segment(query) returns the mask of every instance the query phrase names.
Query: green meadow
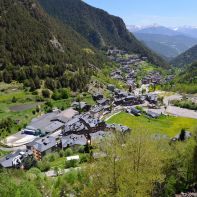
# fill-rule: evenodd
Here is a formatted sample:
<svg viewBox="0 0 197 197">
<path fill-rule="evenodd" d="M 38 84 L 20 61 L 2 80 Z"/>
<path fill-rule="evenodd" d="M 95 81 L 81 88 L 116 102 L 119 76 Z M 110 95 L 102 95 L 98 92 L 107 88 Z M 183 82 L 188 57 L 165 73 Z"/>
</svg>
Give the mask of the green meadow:
<svg viewBox="0 0 197 197">
<path fill-rule="evenodd" d="M 157 119 L 151 119 L 143 115 L 138 117 L 122 112 L 110 118 L 107 122 L 108 123 L 114 123 L 119 124 L 127 126 L 133 130 L 146 129 L 146 130 L 151 132 L 152 133 L 158 133 L 165 134 L 170 137 L 173 137 L 180 132 L 182 128 L 186 129 L 192 132 L 196 127 L 197 129 L 197 119 L 186 118 L 182 117 L 164 116 L 161 117 Z"/>
</svg>

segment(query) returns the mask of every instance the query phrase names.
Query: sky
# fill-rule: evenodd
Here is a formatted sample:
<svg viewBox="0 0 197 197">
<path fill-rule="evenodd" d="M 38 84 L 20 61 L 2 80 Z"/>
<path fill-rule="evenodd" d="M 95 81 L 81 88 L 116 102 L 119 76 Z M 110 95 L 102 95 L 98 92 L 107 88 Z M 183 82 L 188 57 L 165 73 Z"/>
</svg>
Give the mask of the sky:
<svg viewBox="0 0 197 197">
<path fill-rule="evenodd" d="M 119 16 L 124 20 L 127 25 L 149 25 L 156 24 L 170 27 L 185 26 L 197 26 L 197 0 L 85 0 L 85 2 L 95 7 L 103 9 L 110 13 L 114 15 Z"/>
</svg>

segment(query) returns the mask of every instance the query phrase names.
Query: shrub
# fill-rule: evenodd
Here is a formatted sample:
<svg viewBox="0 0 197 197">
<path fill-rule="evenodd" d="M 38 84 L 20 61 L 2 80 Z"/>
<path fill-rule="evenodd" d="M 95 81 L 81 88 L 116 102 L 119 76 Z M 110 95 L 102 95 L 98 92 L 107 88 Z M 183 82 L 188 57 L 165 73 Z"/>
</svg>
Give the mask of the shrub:
<svg viewBox="0 0 197 197">
<path fill-rule="evenodd" d="M 50 98 L 50 91 L 48 89 L 44 89 L 43 91 L 42 89 L 42 96 L 45 98 Z"/>
<path fill-rule="evenodd" d="M 59 156 L 62 157 L 64 157 L 64 151 L 62 150 L 59 151 Z"/>
<path fill-rule="evenodd" d="M 50 163 L 47 161 L 40 161 L 38 162 L 37 163 L 37 167 L 42 171 L 40 172 L 45 172 L 49 170 L 50 168 Z"/>
<path fill-rule="evenodd" d="M 84 154 L 80 157 L 80 163 L 84 163 L 88 161 L 88 156 Z"/>
<path fill-rule="evenodd" d="M 67 148 L 65 151 L 65 156 L 70 156 L 74 153 L 73 152 L 71 148 Z"/>
<path fill-rule="evenodd" d="M 79 162 L 77 161 L 79 160 L 69 160 L 71 161 L 66 161 L 65 167 L 68 168 L 73 168 L 77 167 Z"/>
<path fill-rule="evenodd" d="M 79 153 L 84 153 L 85 151 L 85 150 L 84 146 L 80 146 L 78 150 Z"/>
<path fill-rule="evenodd" d="M 16 97 L 14 96 L 13 95 L 12 102 L 12 103 L 16 103 L 17 101 Z"/>
</svg>

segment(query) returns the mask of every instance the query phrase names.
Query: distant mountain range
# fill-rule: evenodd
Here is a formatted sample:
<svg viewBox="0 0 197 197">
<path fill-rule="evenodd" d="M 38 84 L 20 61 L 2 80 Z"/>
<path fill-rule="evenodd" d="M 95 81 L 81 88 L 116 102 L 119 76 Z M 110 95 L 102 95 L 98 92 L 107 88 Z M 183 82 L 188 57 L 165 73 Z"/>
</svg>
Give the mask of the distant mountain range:
<svg viewBox="0 0 197 197">
<path fill-rule="evenodd" d="M 128 26 L 128 29 L 132 32 L 133 32 L 137 39 L 145 43 L 147 46 L 158 54 L 167 59 L 172 59 L 176 57 L 190 48 L 197 44 L 197 28 L 193 27 L 189 27 L 169 28 L 166 27 L 155 25 L 151 26 L 147 26 L 145 27 L 139 26 Z"/>
</svg>

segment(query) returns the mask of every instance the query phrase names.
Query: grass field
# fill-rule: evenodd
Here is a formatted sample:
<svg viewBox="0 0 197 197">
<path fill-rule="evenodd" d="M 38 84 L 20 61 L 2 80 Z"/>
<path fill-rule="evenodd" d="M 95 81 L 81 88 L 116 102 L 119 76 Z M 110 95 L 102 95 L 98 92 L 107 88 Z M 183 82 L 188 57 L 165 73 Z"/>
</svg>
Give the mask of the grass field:
<svg viewBox="0 0 197 197">
<path fill-rule="evenodd" d="M 197 120 L 195 119 L 179 117 L 165 116 L 161 117 L 157 119 L 150 119 L 144 116 L 136 117 L 123 112 L 122 112 L 110 118 L 107 122 L 113 124 L 111 123 L 121 124 L 129 127 L 134 130 L 137 130 L 141 128 L 149 131 L 152 133 L 159 133 L 168 135 L 169 137 L 173 137 L 177 134 L 180 133 L 181 129 L 184 128 L 192 132 L 196 127 L 197 129 Z"/>
<path fill-rule="evenodd" d="M 54 161 L 50 163 L 50 167 L 53 168 L 57 167 L 58 168 L 64 169 L 65 167 L 66 161 L 66 157 L 61 157 L 59 158 Z"/>
</svg>

